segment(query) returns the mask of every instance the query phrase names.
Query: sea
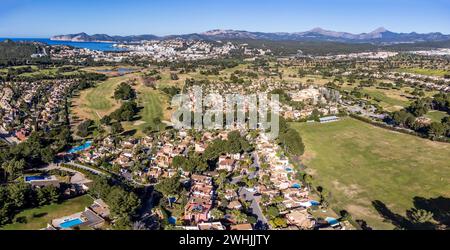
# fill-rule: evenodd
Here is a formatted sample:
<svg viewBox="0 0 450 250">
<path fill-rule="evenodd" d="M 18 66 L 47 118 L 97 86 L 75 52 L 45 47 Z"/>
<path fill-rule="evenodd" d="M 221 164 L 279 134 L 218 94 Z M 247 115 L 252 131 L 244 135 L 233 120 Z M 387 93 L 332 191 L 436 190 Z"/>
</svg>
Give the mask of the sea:
<svg viewBox="0 0 450 250">
<path fill-rule="evenodd" d="M 39 42 L 44 43 L 50 45 L 65 45 L 72 46 L 78 48 L 84 48 L 92 50 L 103 51 L 123 51 L 126 49 L 119 48 L 112 46 L 116 43 L 100 42 L 81 42 L 59 41 L 54 41 L 47 38 L 0 38 L 0 42 L 6 40 L 4 39 L 9 39 L 13 41 Z"/>
</svg>

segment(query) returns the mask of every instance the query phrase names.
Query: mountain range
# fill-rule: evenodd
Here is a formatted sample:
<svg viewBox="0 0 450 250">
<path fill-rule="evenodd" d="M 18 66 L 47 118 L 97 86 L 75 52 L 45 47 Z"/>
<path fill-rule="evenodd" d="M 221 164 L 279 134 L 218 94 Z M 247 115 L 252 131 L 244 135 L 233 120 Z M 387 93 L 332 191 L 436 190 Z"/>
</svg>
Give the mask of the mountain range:
<svg viewBox="0 0 450 250">
<path fill-rule="evenodd" d="M 180 35 L 159 36 L 153 35 L 119 36 L 113 36 L 102 34 L 89 35 L 85 33 L 52 36 L 51 40 L 61 41 L 84 42 L 138 42 L 144 40 L 159 40 L 179 38 L 198 40 L 211 40 L 215 41 L 222 40 L 258 40 L 281 41 L 319 41 L 338 42 L 361 43 L 387 44 L 400 43 L 408 43 L 450 40 L 450 35 L 446 35 L 438 32 L 432 33 L 420 34 L 415 32 L 409 33 L 398 33 L 390 31 L 384 28 L 379 28 L 369 33 L 354 34 L 346 32 L 339 32 L 327 30 L 320 28 L 315 28 L 309 31 L 292 33 L 282 32 L 271 33 L 259 32 L 253 32 L 237 30 L 219 30 L 221 29 L 212 30 L 202 33 L 196 33 Z"/>
</svg>

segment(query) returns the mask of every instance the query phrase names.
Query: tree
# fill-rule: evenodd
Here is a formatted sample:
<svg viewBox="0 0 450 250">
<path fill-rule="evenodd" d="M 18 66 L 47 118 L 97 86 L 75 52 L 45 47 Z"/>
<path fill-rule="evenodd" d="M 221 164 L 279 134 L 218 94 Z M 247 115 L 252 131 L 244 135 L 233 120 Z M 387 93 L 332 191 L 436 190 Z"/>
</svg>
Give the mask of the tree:
<svg viewBox="0 0 450 250">
<path fill-rule="evenodd" d="M 111 132 L 114 134 L 120 134 L 120 133 L 124 132 L 124 128 L 122 126 L 120 122 L 114 122 L 111 126 Z"/>
<path fill-rule="evenodd" d="M 119 218 L 115 221 L 113 226 L 115 230 L 131 230 L 133 226 L 133 223 L 130 217 L 128 216 L 124 216 Z"/>
<path fill-rule="evenodd" d="M 40 206 L 58 202 L 60 195 L 60 194 L 57 188 L 52 186 L 47 186 L 42 188 L 36 189 L 36 196 L 37 204 Z"/>
<path fill-rule="evenodd" d="M 286 153 L 289 155 L 299 156 L 303 155 L 304 151 L 304 143 L 303 145 L 302 139 L 296 130 L 292 129 L 288 129 L 286 133 L 280 133 L 279 139 L 284 146 L 285 148 Z"/>
<path fill-rule="evenodd" d="M 421 224 L 427 223 L 433 220 L 433 213 L 429 211 L 426 210 L 413 208 L 410 212 L 409 210 L 408 216 L 414 223 Z"/>
<path fill-rule="evenodd" d="M 170 74 L 171 80 L 175 81 L 180 79 L 179 78 L 177 74 L 176 73 L 172 73 Z"/>
<path fill-rule="evenodd" d="M 424 99 L 419 99 L 421 100 L 417 100 L 410 105 L 407 109 L 410 113 L 417 117 L 419 117 L 424 115 L 427 113 L 428 113 L 430 107 L 430 103 L 428 100 Z"/>
<path fill-rule="evenodd" d="M 137 221 L 133 223 L 132 230 L 138 231 L 147 230 L 147 228 L 145 224 L 146 223 L 144 223 L 140 221 Z"/>
<path fill-rule="evenodd" d="M 443 136 L 446 131 L 446 127 L 442 123 L 434 122 L 430 124 L 428 131 L 428 135 L 432 138 L 437 138 Z"/>
<path fill-rule="evenodd" d="M 185 157 L 178 155 L 173 158 L 172 163 L 173 167 L 177 168 L 181 168 L 185 165 L 186 159 Z"/>
<path fill-rule="evenodd" d="M 129 100 L 135 98 L 136 95 L 134 90 L 129 84 L 125 83 L 121 83 L 115 90 L 114 94 L 114 98 L 117 100 Z"/>
<path fill-rule="evenodd" d="M 111 191 L 108 196 L 107 200 L 110 206 L 111 212 L 114 216 L 119 218 L 123 217 L 134 216 L 137 210 L 140 206 L 140 201 L 136 194 L 129 192 L 127 192 L 120 188 L 115 187 Z"/>
<path fill-rule="evenodd" d="M 308 189 L 310 189 L 312 184 L 313 179 L 311 175 L 307 174 L 304 174 L 303 179 L 305 183 L 308 187 Z"/>
<path fill-rule="evenodd" d="M 341 217 L 341 221 L 348 221 L 352 219 L 352 218 L 349 212 L 345 210 L 341 210 L 340 213 Z"/>
<path fill-rule="evenodd" d="M 396 125 L 400 125 L 405 126 L 406 123 L 408 119 L 414 119 L 415 121 L 415 117 L 409 113 L 405 110 L 401 110 L 401 111 L 394 112 L 392 118 L 394 122 Z"/>
<path fill-rule="evenodd" d="M 20 176 L 25 168 L 25 163 L 24 159 L 20 159 L 22 160 L 12 160 L 8 162 L 4 162 L 1 167 L 2 167 L 4 171 L 7 175 L 8 176 L 4 178 L 12 180 Z"/>
<path fill-rule="evenodd" d="M 280 213 L 278 208 L 277 207 L 272 205 L 272 206 L 267 207 L 266 211 L 267 215 L 270 219 L 273 219 L 279 216 Z"/>
<path fill-rule="evenodd" d="M 330 195 L 330 192 L 329 191 L 322 188 L 323 187 L 318 187 L 317 189 L 320 195 L 321 201 L 322 206 L 324 207 L 328 207 Z"/>
<path fill-rule="evenodd" d="M 215 208 L 210 211 L 211 218 L 212 216 L 215 220 L 219 220 L 223 218 L 224 217 L 224 213 L 220 210 L 216 208 Z"/>
<path fill-rule="evenodd" d="M 30 194 L 32 190 L 30 185 L 26 183 L 18 183 L 16 184 L 8 185 L 7 188 L 8 199 L 12 204 L 14 207 L 19 209 L 28 206 L 32 202 L 30 198 Z"/>
<path fill-rule="evenodd" d="M 77 130 L 77 135 L 81 137 L 86 137 L 90 135 L 91 131 L 91 126 L 95 125 L 93 124 L 95 123 L 91 120 L 86 120 L 78 125 Z"/>
<path fill-rule="evenodd" d="M 45 147 L 40 150 L 41 160 L 44 162 L 49 164 L 52 163 L 55 156 L 55 152 L 49 147 Z"/>
<path fill-rule="evenodd" d="M 111 123 L 111 117 L 109 116 L 105 116 L 100 120 L 101 124 L 107 125 L 110 125 Z"/>
<path fill-rule="evenodd" d="M 239 224 L 246 223 L 247 221 L 247 215 L 238 210 L 233 210 L 232 209 L 231 214 L 236 222 Z"/>
<path fill-rule="evenodd" d="M 175 177 L 169 178 L 163 180 L 155 186 L 156 190 L 160 192 L 166 197 L 168 197 L 172 195 L 177 195 L 179 192 L 181 188 L 180 177 L 181 176 L 177 175 Z"/>
<path fill-rule="evenodd" d="M 156 130 L 159 131 L 160 131 L 160 127 L 162 122 L 160 117 L 155 117 L 152 121 L 155 126 Z"/>
<path fill-rule="evenodd" d="M 287 223 L 286 219 L 278 217 L 276 218 L 275 218 L 271 221 L 273 226 L 277 228 L 285 228 L 287 227 Z"/>
<path fill-rule="evenodd" d="M 137 113 L 139 112 L 139 110 L 136 102 L 132 101 L 128 102 L 123 103 L 121 107 L 115 111 L 110 115 L 111 118 L 117 121 L 132 121 Z"/>
</svg>

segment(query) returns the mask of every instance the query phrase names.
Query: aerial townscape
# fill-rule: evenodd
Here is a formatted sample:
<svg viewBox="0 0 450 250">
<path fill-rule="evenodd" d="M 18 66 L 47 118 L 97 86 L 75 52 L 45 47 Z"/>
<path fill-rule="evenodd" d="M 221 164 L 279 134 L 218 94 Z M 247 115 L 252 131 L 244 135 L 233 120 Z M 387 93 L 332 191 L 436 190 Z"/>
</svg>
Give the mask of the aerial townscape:
<svg viewBox="0 0 450 250">
<path fill-rule="evenodd" d="M 0 45 L 0 230 L 357 230 L 402 229 L 449 230 L 450 223 L 450 35 L 439 33 L 398 33 L 382 28 L 366 33 L 356 34 L 315 28 L 305 32 L 255 32 L 227 29 L 179 35 L 137 35 L 122 36 L 80 33 L 54 36 L 47 39 L 1 38 Z M 270 111 L 279 106 L 276 138 L 264 127 L 249 128 L 241 125 L 233 115 L 230 125 L 213 128 L 177 127 L 174 118 L 178 108 L 173 100 L 180 96 L 198 102 L 197 89 L 203 90 L 200 96 L 255 95 L 278 96 L 270 101 Z M 252 107 L 247 102 L 242 111 L 227 99 L 223 103 L 250 120 Z M 190 116 L 199 107 L 186 106 Z M 213 119 L 226 122 L 222 114 Z M 204 102 L 200 109 L 204 113 L 208 108 Z M 212 102 L 223 104 L 220 97 Z"/>
</svg>

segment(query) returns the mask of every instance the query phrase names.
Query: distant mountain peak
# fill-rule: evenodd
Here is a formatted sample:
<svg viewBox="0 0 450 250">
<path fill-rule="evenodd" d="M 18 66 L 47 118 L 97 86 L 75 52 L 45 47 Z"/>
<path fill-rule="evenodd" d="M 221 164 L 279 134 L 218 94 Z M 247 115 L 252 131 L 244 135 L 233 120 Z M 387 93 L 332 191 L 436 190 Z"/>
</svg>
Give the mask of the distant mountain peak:
<svg viewBox="0 0 450 250">
<path fill-rule="evenodd" d="M 160 37 L 153 35 L 114 36 L 110 36 L 105 34 L 100 34 L 90 35 L 83 33 L 55 36 L 50 39 L 55 40 L 72 41 L 81 42 L 98 41 L 121 42 L 136 42 L 144 40 L 155 40 L 181 38 L 191 40 L 213 40 L 217 41 L 242 39 L 261 40 L 284 41 L 330 41 L 339 42 L 362 43 L 405 43 L 429 41 L 439 41 L 450 40 L 450 35 L 446 35 L 436 32 L 435 33 L 421 34 L 415 32 L 409 33 L 397 33 L 390 31 L 383 27 L 378 28 L 369 33 L 355 34 L 344 32 L 340 32 L 324 29 L 319 26 L 309 31 L 292 33 L 280 32 L 271 33 L 267 32 L 252 32 L 243 30 L 217 29 L 210 30 L 203 33 L 198 33 L 179 35 L 173 35 Z"/>
<path fill-rule="evenodd" d="M 389 32 L 389 30 L 387 30 L 387 29 L 383 27 L 380 27 L 376 29 L 373 31 L 369 33 L 373 34 L 377 34 L 387 32 Z"/>
<path fill-rule="evenodd" d="M 316 27 L 312 29 L 308 32 L 321 32 L 328 31 L 320 27 Z"/>
<path fill-rule="evenodd" d="M 205 35 L 219 35 L 226 34 L 234 32 L 238 32 L 237 31 L 231 30 L 217 29 L 213 29 L 215 30 L 210 30 L 200 34 Z"/>
</svg>

